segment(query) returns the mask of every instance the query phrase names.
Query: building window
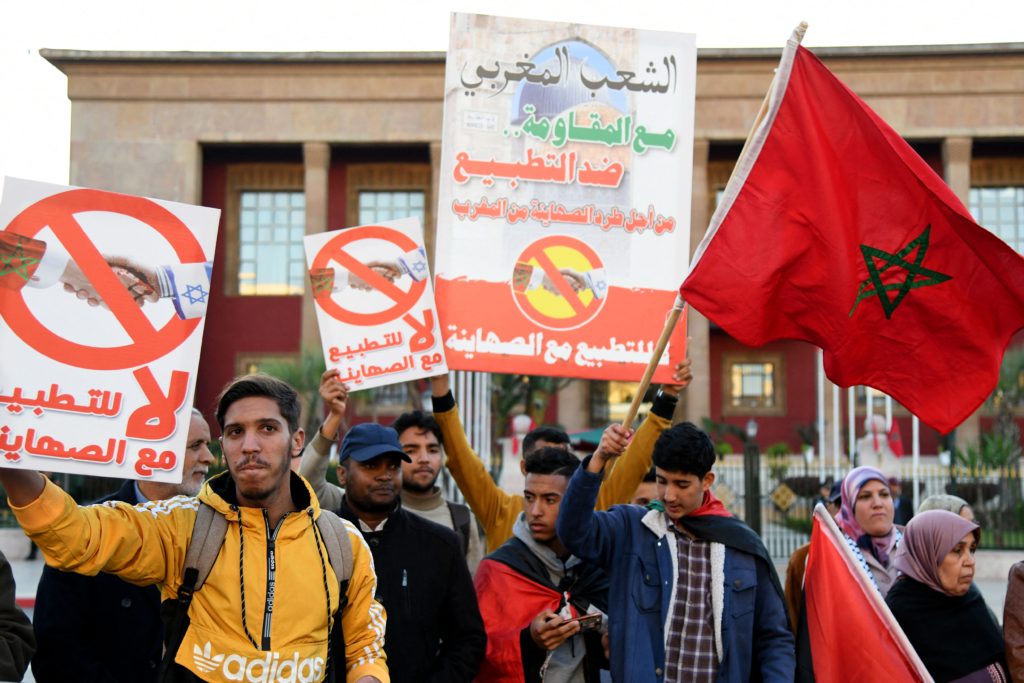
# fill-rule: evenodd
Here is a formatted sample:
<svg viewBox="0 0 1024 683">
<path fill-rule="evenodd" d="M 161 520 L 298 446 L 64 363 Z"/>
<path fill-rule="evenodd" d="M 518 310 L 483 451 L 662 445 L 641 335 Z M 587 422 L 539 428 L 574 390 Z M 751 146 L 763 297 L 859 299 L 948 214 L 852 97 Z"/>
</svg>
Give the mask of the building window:
<svg viewBox="0 0 1024 683">
<path fill-rule="evenodd" d="M 733 407 L 757 407 L 762 408 L 775 406 L 775 367 L 773 363 L 765 363 L 736 363 L 731 366 L 730 393 L 730 402 Z"/>
<path fill-rule="evenodd" d="M 349 226 L 372 224 L 408 217 L 417 217 L 424 232 L 424 241 L 428 254 L 432 255 L 434 235 L 432 204 L 432 195 L 430 191 L 431 168 L 429 163 L 407 162 L 354 163 L 348 165 L 346 175 L 347 194 L 346 203 L 346 219 Z"/>
<path fill-rule="evenodd" d="M 723 415 L 745 415 L 749 414 L 780 415 L 785 414 L 783 359 L 781 354 L 764 354 L 734 355 L 726 354 L 723 358 Z"/>
<path fill-rule="evenodd" d="M 969 208 L 976 221 L 1003 240 L 1017 252 L 1024 254 L 1024 187 L 1011 186 L 1007 187 L 974 187 L 969 190 Z"/>
<path fill-rule="evenodd" d="M 240 195 L 238 295 L 301 295 L 304 287 L 305 261 L 303 238 L 305 231 L 305 197 L 303 192 L 287 191 L 242 191 Z"/>
<path fill-rule="evenodd" d="M 305 287 L 306 271 L 303 238 L 305 234 L 305 196 L 303 190 L 303 165 L 290 163 L 236 163 L 228 168 L 225 219 L 226 229 L 224 259 L 224 286 L 226 295 L 263 296 L 289 295 L 302 296 Z"/>
<path fill-rule="evenodd" d="M 421 191 L 393 191 L 389 190 L 373 191 L 359 191 L 358 198 L 358 206 L 359 224 L 363 225 L 378 223 L 395 219 L 410 217 L 418 217 L 422 226 L 425 219 L 425 193 Z"/>
</svg>

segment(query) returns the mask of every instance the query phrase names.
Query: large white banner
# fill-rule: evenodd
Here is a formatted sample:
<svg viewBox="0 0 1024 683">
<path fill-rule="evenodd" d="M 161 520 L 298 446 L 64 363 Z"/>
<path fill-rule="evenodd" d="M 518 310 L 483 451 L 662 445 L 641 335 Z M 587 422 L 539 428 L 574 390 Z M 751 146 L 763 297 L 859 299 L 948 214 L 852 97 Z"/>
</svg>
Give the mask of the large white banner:
<svg viewBox="0 0 1024 683">
<path fill-rule="evenodd" d="M 89 189 L 67 187 L 9 178 L 4 181 L 0 221 L 0 466 L 180 483 L 210 281 L 219 210 Z"/>
<path fill-rule="evenodd" d="M 445 85 L 445 109 L 439 191 L 436 287 L 444 341 L 451 368 L 611 379 L 638 379 L 651 355 L 686 269 L 688 258 L 696 52 L 694 35 L 545 22 L 457 13 L 452 19 Z M 671 364 L 685 354 L 685 327 L 680 325 L 654 379 L 668 380 Z"/>
<path fill-rule="evenodd" d="M 339 369 L 341 380 L 352 390 L 365 389 L 447 373 L 421 227 L 418 218 L 407 218 L 306 236 L 305 245 L 318 323 L 327 367 Z"/>
</svg>

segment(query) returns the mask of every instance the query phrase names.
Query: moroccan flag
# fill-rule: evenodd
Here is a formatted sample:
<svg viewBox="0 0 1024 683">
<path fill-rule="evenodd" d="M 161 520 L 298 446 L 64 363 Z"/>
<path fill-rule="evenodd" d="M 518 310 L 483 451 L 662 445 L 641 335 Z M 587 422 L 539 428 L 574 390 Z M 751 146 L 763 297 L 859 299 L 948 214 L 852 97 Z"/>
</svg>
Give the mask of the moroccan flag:
<svg viewBox="0 0 1024 683">
<path fill-rule="evenodd" d="M 895 457 L 899 458 L 905 456 L 905 450 L 903 446 L 901 432 L 898 420 L 894 419 L 892 421 L 892 425 L 888 433 L 888 441 L 889 447 Z"/>
<path fill-rule="evenodd" d="M 785 48 L 764 112 L 744 150 L 680 291 L 687 302 L 744 344 L 758 346 L 777 339 L 801 339 L 823 348 L 826 375 L 839 386 L 868 385 L 888 394 L 940 432 L 947 433 L 971 414 L 996 386 L 1002 356 L 1013 334 L 1024 326 L 1024 259 L 992 233 L 978 226 L 958 198 L 897 133 L 794 39 Z"/>
<path fill-rule="evenodd" d="M 878 591 L 858 563 L 834 521 L 820 504 L 815 508 L 811 541 L 804 578 L 805 608 L 816 683 L 844 683 L 848 681 L 868 681 L 884 679 L 893 683 L 929 682 L 933 680 L 907 639 Z"/>
</svg>

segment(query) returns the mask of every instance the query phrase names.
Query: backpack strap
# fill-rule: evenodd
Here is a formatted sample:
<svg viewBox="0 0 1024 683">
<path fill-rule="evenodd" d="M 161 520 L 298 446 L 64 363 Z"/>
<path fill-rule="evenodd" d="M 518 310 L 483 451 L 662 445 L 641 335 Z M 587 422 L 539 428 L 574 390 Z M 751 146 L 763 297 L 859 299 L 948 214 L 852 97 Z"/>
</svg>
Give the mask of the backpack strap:
<svg viewBox="0 0 1024 683">
<path fill-rule="evenodd" d="M 175 657 L 189 625 L 188 611 L 195 591 L 201 588 L 209 574 L 224 541 L 228 524 L 226 518 L 211 507 L 200 501 L 186 553 L 181 583 L 179 587 L 176 600 L 170 601 L 167 610 L 162 604 L 161 611 L 166 620 L 164 656 L 161 662 L 158 681 L 170 680 Z"/>
<path fill-rule="evenodd" d="M 465 505 L 447 501 L 454 528 L 457 532 L 461 540 L 464 557 L 468 552 L 471 529 L 471 514 L 469 508 Z"/>
<path fill-rule="evenodd" d="M 330 564 L 339 581 L 339 601 L 334 620 L 334 625 L 329 636 L 330 662 L 325 680 L 336 682 L 344 681 L 346 669 L 346 653 L 342 613 L 348 602 L 347 591 L 353 571 L 353 552 L 350 537 L 342 519 L 334 513 L 322 508 L 316 520 L 316 525 L 326 547 Z"/>
<path fill-rule="evenodd" d="M 197 571 L 193 591 L 201 589 L 215 562 L 220 550 L 227 532 L 228 522 L 226 518 L 208 505 L 200 501 L 190 541 L 185 556 L 184 567 L 186 574 L 191 567 Z"/>
<path fill-rule="evenodd" d="M 353 552 L 348 532 L 341 518 L 332 512 L 322 509 L 316 521 L 327 550 L 329 561 L 340 583 L 346 582 L 351 578 L 353 571 Z"/>
</svg>

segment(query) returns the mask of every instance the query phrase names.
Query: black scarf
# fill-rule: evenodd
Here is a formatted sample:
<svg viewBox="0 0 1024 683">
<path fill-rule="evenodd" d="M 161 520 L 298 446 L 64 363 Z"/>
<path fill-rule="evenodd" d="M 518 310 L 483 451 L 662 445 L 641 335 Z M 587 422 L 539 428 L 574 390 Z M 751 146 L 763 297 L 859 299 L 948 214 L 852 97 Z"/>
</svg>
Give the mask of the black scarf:
<svg viewBox="0 0 1024 683">
<path fill-rule="evenodd" d="M 737 518 L 713 515 L 702 515 L 698 516 L 683 516 L 677 523 L 696 537 L 706 541 L 721 543 L 726 546 L 752 555 L 765 563 L 770 581 L 780 597 L 784 599 L 784 593 L 772 560 L 761 539 L 749 526 Z"/>
<path fill-rule="evenodd" d="M 1001 630 L 988 609 L 981 593 L 973 583 L 966 595 L 955 597 L 937 591 L 907 576 L 902 576 L 889 591 L 886 601 L 910 642 L 926 667 L 937 683 L 955 680 L 995 663 L 1001 664 L 1006 671 L 1003 637 Z"/>
</svg>

